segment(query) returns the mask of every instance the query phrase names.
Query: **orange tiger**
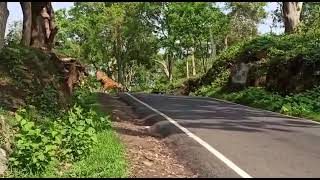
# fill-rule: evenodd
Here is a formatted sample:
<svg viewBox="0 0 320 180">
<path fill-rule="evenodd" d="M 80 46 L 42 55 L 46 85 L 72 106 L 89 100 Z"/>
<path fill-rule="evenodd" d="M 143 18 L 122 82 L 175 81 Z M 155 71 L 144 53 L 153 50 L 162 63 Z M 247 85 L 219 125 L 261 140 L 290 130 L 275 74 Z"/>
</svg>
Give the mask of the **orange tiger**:
<svg viewBox="0 0 320 180">
<path fill-rule="evenodd" d="M 102 83 L 105 90 L 114 89 L 121 89 L 124 87 L 121 84 L 114 81 L 110 78 L 103 72 L 101 71 L 97 71 L 96 74 L 97 80 L 101 82 Z"/>
</svg>

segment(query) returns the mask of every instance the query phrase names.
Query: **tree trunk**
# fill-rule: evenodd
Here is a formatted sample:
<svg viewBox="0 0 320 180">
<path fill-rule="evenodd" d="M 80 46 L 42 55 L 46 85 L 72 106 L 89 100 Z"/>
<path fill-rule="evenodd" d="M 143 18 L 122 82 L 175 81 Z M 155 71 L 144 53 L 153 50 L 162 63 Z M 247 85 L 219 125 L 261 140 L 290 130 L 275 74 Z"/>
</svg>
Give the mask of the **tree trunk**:
<svg viewBox="0 0 320 180">
<path fill-rule="evenodd" d="M 123 85 L 124 81 L 123 74 L 124 67 L 123 66 L 123 59 L 121 55 L 122 55 L 121 48 L 121 44 L 120 29 L 119 25 L 116 25 L 115 30 L 115 35 L 116 39 L 114 44 L 115 48 L 115 58 L 116 58 L 118 73 L 117 71 L 118 78 L 118 82 Z"/>
<path fill-rule="evenodd" d="M 204 57 L 202 59 L 203 72 L 206 73 L 207 72 L 206 61 Z"/>
<path fill-rule="evenodd" d="M 55 36 L 58 30 L 59 29 L 55 26 L 54 19 L 54 12 L 52 7 L 51 2 L 22 2 L 21 5 L 24 17 L 23 18 L 23 37 L 21 41 L 21 44 L 32 47 L 39 48 L 46 50 L 51 50 L 53 46 Z"/>
<path fill-rule="evenodd" d="M 2 49 L 4 45 L 4 40 L 6 27 L 7 21 L 9 14 L 9 12 L 7 8 L 7 2 L 0 2 L 0 49 Z"/>
<path fill-rule="evenodd" d="M 172 59 L 171 54 L 170 52 L 170 56 L 169 58 L 167 54 L 168 69 L 169 81 L 171 83 L 173 79 L 172 70 L 173 69 L 172 64 Z"/>
<path fill-rule="evenodd" d="M 210 34 L 211 48 L 211 58 L 214 58 L 216 55 L 216 44 L 215 44 L 213 36 L 211 31 L 210 30 Z"/>
<path fill-rule="evenodd" d="M 194 52 L 193 50 L 192 57 L 192 75 L 195 76 L 196 74 L 195 60 L 195 57 Z"/>
<path fill-rule="evenodd" d="M 284 22 L 285 28 L 285 33 L 290 33 L 294 32 L 296 28 L 300 22 L 300 17 L 302 9 L 302 6 L 303 2 L 283 2 L 283 5 L 282 10 Z"/>
<path fill-rule="evenodd" d="M 121 68 L 122 73 L 122 77 L 123 77 L 122 81 L 120 81 L 120 85 L 121 83 L 124 87 L 125 86 L 127 85 L 125 81 L 124 80 L 124 76 L 126 75 L 125 71 L 126 67 L 126 65 L 123 60 L 124 60 L 124 58 L 122 54 L 122 52 L 120 57 L 121 59 L 121 64 L 122 70 Z"/>
<path fill-rule="evenodd" d="M 224 40 L 225 49 L 229 48 L 228 47 L 228 36 L 227 34 Z"/>
<path fill-rule="evenodd" d="M 196 64 L 194 54 L 196 50 L 195 45 L 194 39 L 192 39 L 193 47 L 192 46 L 192 51 L 190 52 L 192 52 L 191 56 L 192 66 L 192 76 L 195 76 L 196 74 Z"/>
<path fill-rule="evenodd" d="M 129 80 L 128 78 L 127 86 L 126 86 L 129 92 L 131 89 L 132 77 L 133 77 L 135 73 L 134 73 L 132 65 L 129 69 L 129 74 L 128 72 L 129 76 L 128 74 Z"/>
<path fill-rule="evenodd" d="M 163 69 L 163 70 L 165 74 L 169 81 L 170 77 L 170 74 L 167 66 L 165 62 L 164 61 L 160 61 L 156 60 L 156 62 L 160 63 L 162 65 Z"/>
<path fill-rule="evenodd" d="M 192 50 L 191 58 L 192 68 L 192 76 L 195 76 L 196 74 L 196 64 L 194 55 L 195 51 L 195 47 L 193 45 Z"/>
<path fill-rule="evenodd" d="M 30 46 L 31 38 L 31 31 L 32 17 L 31 6 L 31 2 L 20 2 L 21 8 L 22 8 L 23 16 L 23 27 L 22 34 L 21 45 L 28 46 Z"/>
<path fill-rule="evenodd" d="M 189 62 L 188 62 L 188 55 L 187 55 L 187 58 L 186 58 L 186 77 L 187 77 L 187 79 L 189 79 Z M 188 53 L 187 53 L 188 54 Z"/>
<path fill-rule="evenodd" d="M 31 3 L 32 15 L 32 23 L 31 44 L 30 42 L 31 47 L 40 48 L 48 50 L 51 50 L 53 45 L 55 35 L 56 35 L 58 29 L 57 28 L 54 23 L 54 12 L 52 7 L 51 2 L 33 2 Z"/>
<path fill-rule="evenodd" d="M 122 61 L 119 55 L 119 53 L 116 58 L 117 60 L 117 64 L 118 74 L 117 72 L 118 78 L 118 82 L 122 84 L 123 84 L 123 66 Z"/>
<path fill-rule="evenodd" d="M 214 41 L 212 41 L 212 45 L 211 46 L 212 50 L 211 52 L 211 56 L 213 59 L 216 55 L 216 45 Z"/>
</svg>

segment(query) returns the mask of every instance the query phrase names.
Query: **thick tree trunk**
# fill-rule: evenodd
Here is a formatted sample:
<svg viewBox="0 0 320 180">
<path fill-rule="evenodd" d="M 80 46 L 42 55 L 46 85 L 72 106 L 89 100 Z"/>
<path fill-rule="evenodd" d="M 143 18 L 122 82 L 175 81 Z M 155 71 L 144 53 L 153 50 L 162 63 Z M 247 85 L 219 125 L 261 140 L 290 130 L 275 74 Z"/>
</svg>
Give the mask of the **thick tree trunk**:
<svg viewBox="0 0 320 180">
<path fill-rule="evenodd" d="M 47 50 L 51 50 L 53 45 L 55 35 L 56 35 L 58 29 L 57 28 L 54 23 L 54 14 L 51 2 L 33 2 L 31 3 L 32 15 L 32 24 L 31 28 L 32 28 L 31 42 L 30 44 L 32 47 L 45 49 Z"/>
<path fill-rule="evenodd" d="M 303 2 L 283 2 L 283 5 L 282 10 L 284 22 L 285 28 L 285 33 L 290 33 L 294 32 L 296 28 L 300 22 L 300 17 L 302 9 L 302 6 Z"/>
<path fill-rule="evenodd" d="M 31 38 L 31 31 L 32 17 L 31 2 L 20 2 L 21 8 L 22 8 L 23 16 L 23 27 L 22 34 L 21 45 L 28 46 L 30 46 Z"/>
<path fill-rule="evenodd" d="M 22 2 L 21 5 L 24 17 L 23 18 L 23 37 L 21 41 L 21 44 L 32 47 L 39 48 L 46 50 L 51 50 L 53 46 L 54 42 L 54 38 L 58 30 L 59 29 L 55 26 L 54 19 L 54 12 L 52 7 L 51 2 Z"/>
<path fill-rule="evenodd" d="M 6 27 L 7 21 L 9 14 L 9 12 L 7 8 L 7 2 L 0 2 L 0 49 L 2 49 L 4 45 L 4 40 Z"/>
</svg>

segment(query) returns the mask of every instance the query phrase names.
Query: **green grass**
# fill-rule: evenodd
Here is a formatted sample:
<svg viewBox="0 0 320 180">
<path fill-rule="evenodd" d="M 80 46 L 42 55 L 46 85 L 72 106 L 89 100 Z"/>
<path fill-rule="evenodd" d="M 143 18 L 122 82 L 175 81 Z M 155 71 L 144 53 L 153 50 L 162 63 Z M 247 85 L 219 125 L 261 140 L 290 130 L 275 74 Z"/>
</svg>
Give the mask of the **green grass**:
<svg viewBox="0 0 320 180">
<path fill-rule="evenodd" d="M 83 160 L 76 162 L 69 171 L 65 173 L 62 177 L 91 177 L 96 178 L 100 177 L 113 178 L 122 178 L 127 176 L 127 164 L 124 155 L 124 147 L 121 143 L 119 139 L 115 134 L 115 133 L 109 130 L 104 131 L 98 134 L 98 144 L 94 148 L 92 153 L 88 157 Z"/>
<path fill-rule="evenodd" d="M 65 172 L 61 177 L 82 177 L 86 178 L 90 177 L 95 178 L 103 177 L 108 178 L 120 178 L 127 177 L 128 171 L 127 163 L 125 157 L 124 151 L 124 147 L 120 140 L 112 128 L 102 129 L 103 130 L 97 129 L 97 136 L 98 142 L 96 146 L 94 146 L 93 150 L 89 156 L 84 159 L 77 162 L 72 165 L 71 169 Z M 84 98 L 88 108 L 92 108 L 101 118 L 109 115 L 105 112 L 101 111 L 102 110 L 98 107 L 102 106 L 97 102 L 97 93 L 92 93 Z M 101 124 L 101 128 L 105 125 Z"/>
<path fill-rule="evenodd" d="M 87 177 L 97 178 L 101 177 L 110 178 L 120 178 L 127 177 L 128 171 L 127 163 L 125 157 L 124 151 L 124 147 L 120 140 L 112 128 L 101 130 L 97 129 L 98 131 L 97 136 L 98 142 L 96 146 L 94 146 L 92 153 L 84 159 L 73 164 L 70 170 L 64 173 L 61 177 L 82 177 L 89 178 Z M 86 97 L 85 96 L 85 101 L 89 107 L 93 109 L 100 117 L 108 116 L 108 114 L 100 110 L 100 105 L 97 101 L 97 94 L 93 93 Z"/>
</svg>

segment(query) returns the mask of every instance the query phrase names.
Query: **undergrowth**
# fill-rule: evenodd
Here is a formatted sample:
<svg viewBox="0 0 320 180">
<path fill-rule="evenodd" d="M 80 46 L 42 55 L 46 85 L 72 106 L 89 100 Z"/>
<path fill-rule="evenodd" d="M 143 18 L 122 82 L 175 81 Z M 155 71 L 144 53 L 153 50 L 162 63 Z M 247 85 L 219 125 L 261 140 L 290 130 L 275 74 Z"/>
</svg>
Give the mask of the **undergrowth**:
<svg viewBox="0 0 320 180">
<path fill-rule="evenodd" d="M 100 154 L 103 146 L 105 150 L 105 157 L 112 157 L 115 159 L 99 159 L 98 164 L 102 164 L 106 161 L 110 163 L 109 167 L 119 167 L 119 169 L 113 169 L 113 171 L 105 171 L 104 176 L 95 175 L 95 177 L 123 177 L 126 171 L 121 145 L 119 141 L 112 133 L 111 125 L 109 116 L 100 114 L 92 105 L 96 100 L 94 93 L 90 91 L 91 85 L 96 83 L 89 79 L 78 87 L 76 89 L 72 99 L 72 106 L 68 109 L 59 109 L 50 97 L 56 95 L 55 89 L 47 89 L 46 93 L 47 97 L 41 98 L 40 105 L 35 106 L 31 105 L 26 106 L 17 110 L 15 117 L 16 125 L 12 126 L 18 130 L 14 137 L 13 148 L 13 152 L 10 156 L 9 161 L 9 170 L 8 177 L 59 177 L 68 169 L 63 169 L 65 164 L 76 164 L 74 168 L 76 168 L 82 163 L 94 158 L 98 151 Z M 82 176 L 80 173 L 69 173 L 70 176 L 77 175 Z M 118 152 L 113 151 L 114 148 L 118 149 Z M 103 144 L 109 141 L 109 144 Z M 96 173 L 92 170 L 91 173 Z"/>
<path fill-rule="evenodd" d="M 315 88 L 301 93 L 293 94 L 294 93 L 284 96 L 282 96 L 276 93 L 267 91 L 262 88 L 256 87 L 250 87 L 246 89 L 240 91 L 234 92 L 229 92 L 223 91 L 221 87 L 217 86 L 206 86 L 201 88 L 191 95 L 212 97 L 219 98 L 231 101 L 237 103 L 268 110 L 294 116 L 308 118 L 320 121 L 320 87 Z"/>
<path fill-rule="evenodd" d="M 201 80 L 207 82 L 202 82 L 201 87 L 197 87 L 195 92 L 188 92 L 192 95 L 214 97 L 229 100 L 237 103 L 281 113 L 293 116 L 308 118 L 316 120 L 320 120 L 320 88 L 316 81 L 307 81 L 315 83 L 310 85 L 313 89 L 308 88 L 298 92 L 282 91 L 273 88 L 269 89 L 266 85 L 263 87 L 249 87 L 239 91 L 228 89 L 230 72 L 228 68 L 228 63 L 234 63 L 259 61 L 264 64 L 259 70 L 266 74 L 275 71 L 274 69 L 268 69 L 271 63 L 275 63 L 279 65 L 288 63 L 298 57 L 303 58 L 303 65 L 311 65 L 315 67 L 319 65 L 320 54 L 319 50 L 320 46 L 320 39 L 315 37 L 319 36 L 319 31 L 308 31 L 308 32 L 289 34 L 291 35 L 266 35 L 255 38 L 249 41 L 243 41 L 236 44 L 225 50 L 215 59 L 212 67 L 207 74 L 203 76 Z M 265 53 L 261 59 L 257 58 L 260 52 Z M 280 76 L 285 73 L 280 71 L 278 75 Z M 288 79 L 290 84 L 295 84 Z M 283 84 L 275 84 L 280 86 Z"/>
</svg>

